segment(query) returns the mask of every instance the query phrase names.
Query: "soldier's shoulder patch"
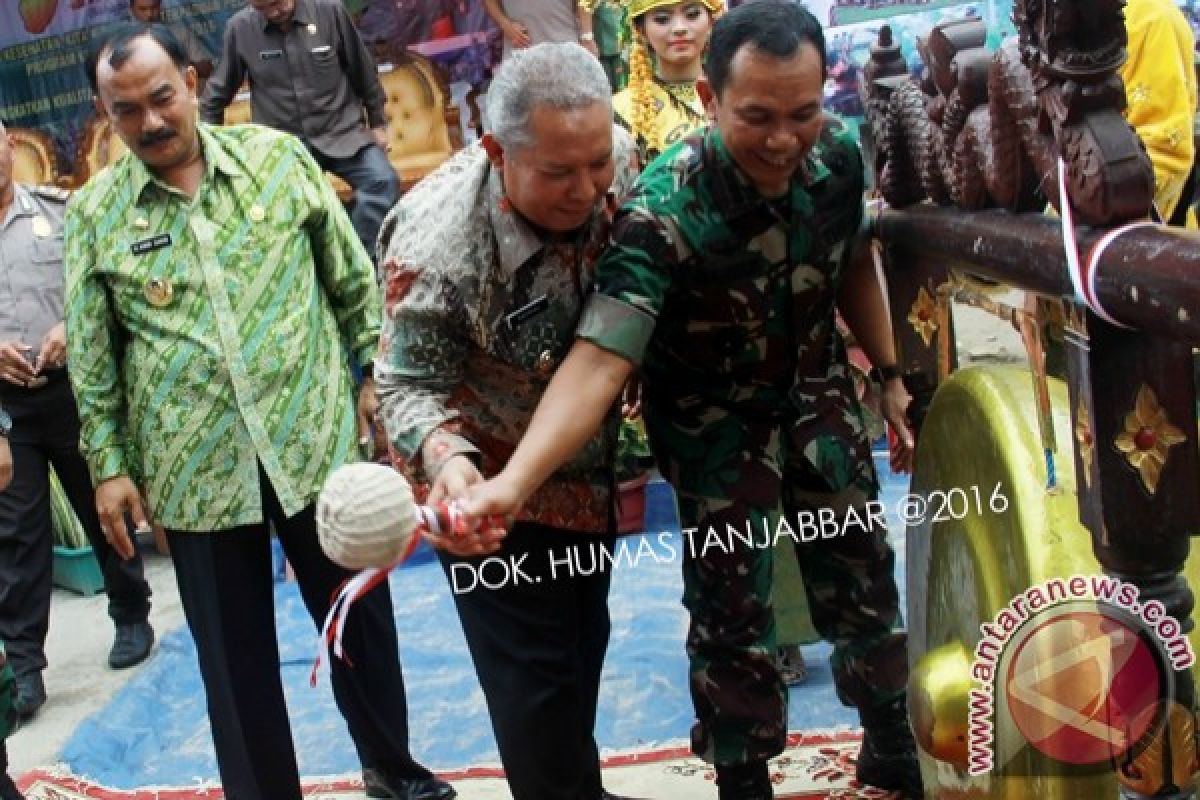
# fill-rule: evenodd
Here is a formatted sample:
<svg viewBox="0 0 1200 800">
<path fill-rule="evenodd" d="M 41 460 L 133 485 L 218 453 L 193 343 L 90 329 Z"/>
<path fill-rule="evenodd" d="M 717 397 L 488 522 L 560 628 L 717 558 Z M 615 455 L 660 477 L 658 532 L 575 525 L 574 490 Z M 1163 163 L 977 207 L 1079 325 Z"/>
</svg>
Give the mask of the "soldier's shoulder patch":
<svg viewBox="0 0 1200 800">
<path fill-rule="evenodd" d="M 71 195 L 70 191 L 60 187 L 49 185 L 36 185 L 29 187 L 30 192 L 36 196 L 62 204 L 67 202 Z"/>
</svg>

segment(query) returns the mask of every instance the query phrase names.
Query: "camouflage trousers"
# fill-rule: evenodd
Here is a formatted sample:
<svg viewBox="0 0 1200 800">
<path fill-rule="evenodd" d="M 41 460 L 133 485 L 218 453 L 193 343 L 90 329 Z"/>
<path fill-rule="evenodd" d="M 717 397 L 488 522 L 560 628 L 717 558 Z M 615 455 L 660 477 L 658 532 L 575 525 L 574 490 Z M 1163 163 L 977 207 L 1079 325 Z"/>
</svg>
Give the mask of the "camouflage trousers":
<svg viewBox="0 0 1200 800">
<path fill-rule="evenodd" d="M 856 467 L 850 484 L 835 490 L 800 452 L 795 435 L 777 426 L 748 423 L 722 410 L 691 418 L 696 427 L 665 420 L 647 409 L 647 426 L 660 468 L 677 491 L 684 534 L 684 603 L 691 615 L 687 639 L 691 693 L 697 719 L 692 731 L 692 750 L 706 761 L 724 766 L 766 759 L 783 751 L 787 730 L 787 692 L 775 665 L 776 632 L 771 599 L 774 542 L 794 541 L 814 625 L 823 638 L 834 644 L 831 665 L 840 701 L 867 711 L 903 696 L 908 677 L 905 634 L 893 631 L 898 617 L 898 592 L 893 574 L 894 554 L 888 542 L 875 473 L 869 457 Z"/>
</svg>

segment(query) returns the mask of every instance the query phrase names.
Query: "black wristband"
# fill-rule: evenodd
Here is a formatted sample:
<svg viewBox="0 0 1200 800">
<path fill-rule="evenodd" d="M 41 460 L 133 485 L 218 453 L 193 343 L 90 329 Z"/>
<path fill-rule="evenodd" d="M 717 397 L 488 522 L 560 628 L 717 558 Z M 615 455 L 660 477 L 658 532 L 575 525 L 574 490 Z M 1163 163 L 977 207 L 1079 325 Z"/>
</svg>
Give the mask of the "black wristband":
<svg viewBox="0 0 1200 800">
<path fill-rule="evenodd" d="M 373 379 L 373 362 L 369 362 L 360 366 L 361 373 L 364 379 Z"/>
<path fill-rule="evenodd" d="M 902 378 L 902 372 L 895 363 L 881 366 L 872 369 L 872 377 L 882 385 L 892 380 Z"/>
</svg>

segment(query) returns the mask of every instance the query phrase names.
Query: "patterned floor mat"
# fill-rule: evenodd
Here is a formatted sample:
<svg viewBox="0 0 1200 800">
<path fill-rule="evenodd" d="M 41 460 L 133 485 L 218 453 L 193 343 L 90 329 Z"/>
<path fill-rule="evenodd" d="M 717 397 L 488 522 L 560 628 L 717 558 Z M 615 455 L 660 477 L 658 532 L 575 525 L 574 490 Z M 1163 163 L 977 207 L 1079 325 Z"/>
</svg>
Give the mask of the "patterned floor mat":
<svg viewBox="0 0 1200 800">
<path fill-rule="evenodd" d="M 859 745 L 859 731 L 847 731 L 823 734 L 791 734 L 787 751 L 771 763 L 771 774 L 777 800 L 816 800 L 820 798 L 891 798 L 891 793 L 862 788 L 853 780 L 854 761 Z M 604 762 L 606 788 L 618 794 L 660 800 L 702 800 L 716 797 L 713 769 L 691 755 L 684 746 L 610 756 Z M 39 769 L 24 776 L 19 782 L 29 800 L 222 800 L 221 789 L 202 786 L 145 788 L 126 791 L 106 788 L 68 774 Z M 498 767 L 481 766 L 441 775 L 456 786 L 460 800 L 511 800 Z M 359 800 L 363 795 L 360 781 L 350 776 L 305 782 L 305 795 L 308 800 Z"/>
</svg>

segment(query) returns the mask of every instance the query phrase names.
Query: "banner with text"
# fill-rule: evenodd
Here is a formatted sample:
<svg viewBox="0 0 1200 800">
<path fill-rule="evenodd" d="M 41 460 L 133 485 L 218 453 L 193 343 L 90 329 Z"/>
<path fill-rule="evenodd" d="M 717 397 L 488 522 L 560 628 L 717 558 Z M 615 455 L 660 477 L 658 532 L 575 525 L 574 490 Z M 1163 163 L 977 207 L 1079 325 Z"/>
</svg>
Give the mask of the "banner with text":
<svg viewBox="0 0 1200 800">
<path fill-rule="evenodd" d="M 84 65 L 90 41 L 129 19 L 128 0 L 6 0 L 0 4 L 0 118 L 8 125 L 40 129 L 59 141 L 60 150 L 72 146 L 81 128 L 91 115 L 92 102 Z M 164 21 L 186 25 L 217 53 L 225 20 L 244 4 L 245 0 L 164 0 Z M 60 151 L 60 156 L 70 159 L 72 153 Z"/>
</svg>

